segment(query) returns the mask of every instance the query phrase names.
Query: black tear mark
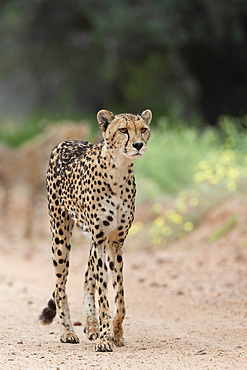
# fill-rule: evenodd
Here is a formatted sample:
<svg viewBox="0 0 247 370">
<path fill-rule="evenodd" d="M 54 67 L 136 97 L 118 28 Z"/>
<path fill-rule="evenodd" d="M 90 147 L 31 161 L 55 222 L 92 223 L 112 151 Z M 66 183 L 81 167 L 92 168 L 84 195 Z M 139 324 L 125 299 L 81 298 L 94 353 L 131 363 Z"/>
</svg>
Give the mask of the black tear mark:
<svg viewBox="0 0 247 370">
<path fill-rule="evenodd" d="M 125 145 L 125 149 L 124 150 L 126 154 L 127 150 L 126 149 L 130 138 L 128 130 L 126 134 L 127 134 L 127 140 Z"/>
</svg>

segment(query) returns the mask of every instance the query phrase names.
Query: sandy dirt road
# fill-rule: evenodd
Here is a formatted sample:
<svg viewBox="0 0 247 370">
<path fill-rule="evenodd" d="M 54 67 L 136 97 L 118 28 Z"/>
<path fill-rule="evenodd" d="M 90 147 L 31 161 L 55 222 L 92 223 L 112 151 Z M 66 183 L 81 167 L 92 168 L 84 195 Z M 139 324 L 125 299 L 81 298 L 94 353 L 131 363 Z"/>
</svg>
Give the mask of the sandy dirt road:
<svg viewBox="0 0 247 370">
<path fill-rule="evenodd" d="M 81 326 L 74 327 L 81 340 L 80 344 L 63 344 L 59 342 L 59 328 L 57 319 L 49 326 L 41 326 L 38 321 L 38 316 L 46 304 L 53 290 L 54 278 L 49 246 L 50 242 L 49 234 L 30 242 L 15 237 L 11 239 L 4 235 L 0 235 L 0 309 L 1 313 L 0 342 L 0 369 L 170 369 L 247 369 L 247 232 L 246 223 L 247 209 L 240 200 L 234 199 L 210 212 L 197 229 L 182 240 L 174 243 L 165 248 L 153 249 L 137 249 L 131 247 L 135 240 L 126 241 L 124 273 L 127 316 L 124 322 L 125 339 L 126 345 L 120 348 L 114 347 L 113 353 L 94 353 L 94 342 L 88 341 Z M 71 255 L 71 265 L 68 286 L 68 292 L 72 318 L 72 322 L 82 322 L 82 286 L 89 248 L 88 240 L 82 238 L 80 244 L 77 237 Z M 235 227 L 213 243 L 207 241 L 209 235 L 214 229 L 223 225 L 235 214 L 239 217 Z"/>
</svg>

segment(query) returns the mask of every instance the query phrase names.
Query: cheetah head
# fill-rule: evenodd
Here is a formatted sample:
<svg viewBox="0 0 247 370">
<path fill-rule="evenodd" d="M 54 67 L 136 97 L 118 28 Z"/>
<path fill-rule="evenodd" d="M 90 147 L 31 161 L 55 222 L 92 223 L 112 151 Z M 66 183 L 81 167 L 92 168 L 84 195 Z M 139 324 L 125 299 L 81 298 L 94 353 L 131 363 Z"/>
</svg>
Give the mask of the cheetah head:
<svg viewBox="0 0 247 370">
<path fill-rule="evenodd" d="M 97 118 L 99 126 L 102 131 L 103 137 L 108 150 L 114 155 L 122 155 L 133 161 L 145 153 L 147 146 L 147 142 L 150 136 L 150 124 L 152 117 L 152 112 L 147 109 L 140 114 L 142 115 L 122 114 L 115 115 L 111 112 L 107 110 L 100 110 L 97 115 Z"/>
</svg>

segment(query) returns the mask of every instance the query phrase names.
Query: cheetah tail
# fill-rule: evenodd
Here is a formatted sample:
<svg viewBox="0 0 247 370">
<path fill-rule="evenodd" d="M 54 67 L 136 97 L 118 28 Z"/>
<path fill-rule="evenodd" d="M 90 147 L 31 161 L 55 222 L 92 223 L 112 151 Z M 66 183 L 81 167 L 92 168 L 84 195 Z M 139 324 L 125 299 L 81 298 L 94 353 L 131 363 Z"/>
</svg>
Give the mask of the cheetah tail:
<svg viewBox="0 0 247 370">
<path fill-rule="evenodd" d="M 51 298 L 48 303 L 47 305 L 48 306 L 44 308 L 40 316 L 39 315 L 39 320 L 43 325 L 47 325 L 51 323 L 56 315 L 56 306 L 54 298 Z"/>
</svg>

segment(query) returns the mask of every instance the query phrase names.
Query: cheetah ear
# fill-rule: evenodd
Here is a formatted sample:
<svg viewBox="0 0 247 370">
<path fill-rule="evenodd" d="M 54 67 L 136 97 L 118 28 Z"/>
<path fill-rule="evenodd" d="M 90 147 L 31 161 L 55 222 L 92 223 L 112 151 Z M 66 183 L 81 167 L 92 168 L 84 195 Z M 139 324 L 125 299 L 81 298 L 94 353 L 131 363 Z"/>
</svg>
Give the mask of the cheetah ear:
<svg viewBox="0 0 247 370">
<path fill-rule="evenodd" d="M 103 132 L 106 131 L 107 127 L 109 124 L 114 118 L 114 114 L 111 112 L 107 110 L 101 110 L 97 113 L 97 117 L 98 123 L 100 128 Z"/>
<path fill-rule="evenodd" d="M 147 109 L 148 110 L 143 111 L 141 115 L 142 119 L 143 118 L 147 125 L 150 125 L 152 118 L 152 114 L 151 110 Z"/>
</svg>

